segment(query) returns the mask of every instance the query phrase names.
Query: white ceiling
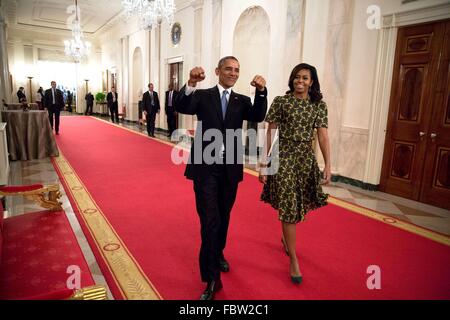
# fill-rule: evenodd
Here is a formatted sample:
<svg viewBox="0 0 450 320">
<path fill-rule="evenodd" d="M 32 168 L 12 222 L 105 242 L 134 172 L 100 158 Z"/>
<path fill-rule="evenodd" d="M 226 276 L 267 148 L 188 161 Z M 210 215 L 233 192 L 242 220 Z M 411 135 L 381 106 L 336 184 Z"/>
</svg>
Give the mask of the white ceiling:
<svg viewBox="0 0 450 320">
<path fill-rule="evenodd" d="M 18 27 L 29 28 L 70 30 L 70 17 L 74 18 L 74 10 L 75 0 L 6 0 L 6 7 L 8 14 L 8 21 Z M 120 14 L 123 8 L 120 0 L 78 0 L 78 6 L 80 11 L 82 31 L 86 33 L 94 33 L 100 29 L 114 18 Z M 72 7 L 72 11 L 66 11 Z"/>
</svg>

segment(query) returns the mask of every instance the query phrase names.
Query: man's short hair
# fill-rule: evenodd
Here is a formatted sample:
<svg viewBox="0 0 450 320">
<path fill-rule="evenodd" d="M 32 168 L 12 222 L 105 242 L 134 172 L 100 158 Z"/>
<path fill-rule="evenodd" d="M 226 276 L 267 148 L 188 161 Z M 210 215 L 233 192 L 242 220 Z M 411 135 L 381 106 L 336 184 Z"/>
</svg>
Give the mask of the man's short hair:
<svg viewBox="0 0 450 320">
<path fill-rule="evenodd" d="M 219 60 L 217 68 L 219 69 L 224 65 L 225 61 L 231 59 L 237 61 L 239 63 L 238 59 L 236 57 L 232 56 L 226 56 L 224 57 Z"/>
</svg>

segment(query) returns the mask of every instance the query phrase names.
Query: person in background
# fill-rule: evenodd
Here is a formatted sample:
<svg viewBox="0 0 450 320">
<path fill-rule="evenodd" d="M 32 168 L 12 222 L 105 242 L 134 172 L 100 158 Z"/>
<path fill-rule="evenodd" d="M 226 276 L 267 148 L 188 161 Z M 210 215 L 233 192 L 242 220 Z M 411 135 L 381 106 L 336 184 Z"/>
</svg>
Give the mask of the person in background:
<svg viewBox="0 0 450 320">
<path fill-rule="evenodd" d="M 68 89 L 67 94 L 67 98 L 68 112 L 72 112 L 73 111 L 72 109 L 73 95 Z"/>
<path fill-rule="evenodd" d="M 25 91 L 24 87 L 20 87 L 18 91 L 17 90 L 17 95 L 19 103 L 22 103 L 27 102 L 27 97 L 26 99 Z"/>
<path fill-rule="evenodd" d="M 113 85 L 113 87 L 111 87 L 111 91 L 107 94 L 107 102 L 109 110 L 110 110 L 111 120 L 113 123 L 115 122 L 119 123 L 118 108 L 118 95 L 116 91 L 116 89 Z"/>
<path fill-rule="evenodd" d="M 39 88 L 36 95 L 36 101 L 39 110 L 43 110 L 44 108 L 43 99 L 44 101 L 44 92 L 42 87 L 39 87 Z"/>
<path fill-rule="evenodd" d="M 154 87 L 152 83 L 149 83 L 148 86 L 149 90 L 143 94 L 143 113 L 146 118 L 148 135 L 151 137 L 155 137 L 154 132 L 155 128 L 155 124 L 156 114 L 159 113 L 160 108 L 160 104 L 157 92 L 153 91 Z"/>
<path fill-rule="evenodd" d="M 168 130 L 169 131 L 168 136 L 171 137 L 176 128 L 176 118 L 177 114 L 175 108 L 175 100 L 178 93 L 178 91 L 174 90 L 174 86 L 172 82 L 169 85 L 169 89 L 170 90 L 166 91 L 165 98 L 165 111 L 167 116 Z"/>
<path fill-rule="evenodd" d="M 92 115 L 93 109 L 93 107 L 94 97 L 90 91 L 85 95 L 86 104 L 86 108 L 85 115 Z"/>
<path fill-rule="evenodd" d="M 52 80 L 51 84 L 51 88 L 46 90 L 44 97 L 44 106 L 48 111 L 49 115 L 49 119 L 52 129 L 55 128 L 56 135 L 59 135 L 60 116 L 60 112 L 64 107 L 64 101 L 63 92 L 59 89 L 56 88 L 56 82 Z M 54 123 L 52 122 L 55 118 Z"/>
</svg>

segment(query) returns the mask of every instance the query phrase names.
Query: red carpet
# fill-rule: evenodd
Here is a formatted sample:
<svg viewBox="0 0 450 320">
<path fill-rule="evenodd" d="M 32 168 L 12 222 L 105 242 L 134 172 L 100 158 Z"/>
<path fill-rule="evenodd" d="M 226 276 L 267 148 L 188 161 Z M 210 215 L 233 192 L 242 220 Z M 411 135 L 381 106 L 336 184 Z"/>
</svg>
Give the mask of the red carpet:
<svg viewBox="0 0 450 320">
<path fill-rule="evenodd" d="M 66 283 L 71 274 L 67 274 L 67 268 L 72 265 L 79 266 L 81 271 L 81 287 L 95 285 L 87 264 L 64 212 L 57 212 L 43 211 L 41 212 L 29 213 L 15 217 L 4 219 L 4 242 L 0 272 L 0 300 L 7 299 L 22 299 L 66 289 Z"/>
<path fill-rule="evenodd" d="M 289 260 L 281 248 L 280 227 L 275 210 L 258 200 L 262 187 L 254 176 L 247 175 L 240 187 L 231 220 L 228 244 L 225 254 L 231 265 L 230 273 L 223 274 L 224 289 L 217 294 L 217 299 L 450 299 L 450 247 L 333 205 L 328 206 L 309 214 L 307 221 L 298 225 L 298 252 L 304 280 L 300 286 L 291 285 L 289 274 Z M 197 299 L 203 288 L 198 269 L 198 252 L 200 241 L 199 221 L 196 213 L 192 183 L 183 177 L 184 165 L 174 166 L 170 160 L 171 147 L 145 137 L 88 117 L 62 117 L 60 135 L 56 137 L 58 146 L 129 251 L 164 299 Z M 100 252 L 94 248 L 95 254 L 116 298 L 121 298 L 120 283 L 111 273 Z M 366 285 L 367 269 L 371 264 L 381 267 L 381 290 L 369 290 Z M 84 230 L 93 248 L 95 240 L 86 224 Z"/>
</svg>

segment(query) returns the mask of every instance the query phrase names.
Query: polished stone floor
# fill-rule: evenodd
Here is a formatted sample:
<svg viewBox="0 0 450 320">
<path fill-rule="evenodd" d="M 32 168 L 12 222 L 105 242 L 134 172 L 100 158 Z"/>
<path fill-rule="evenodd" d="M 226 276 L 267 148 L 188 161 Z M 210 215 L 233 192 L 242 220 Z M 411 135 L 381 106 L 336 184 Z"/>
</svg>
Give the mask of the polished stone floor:
<svg viewBox="0 0 450 320">
<path fill-rule="evenodd" d="M 446 235 L 450 236 L 450 211 L 383 193 L 363 190 L 349 185 L 338 183 L 334 183 L 323 188 L 326 192 L 335 197 L 376 211 L 403 221 L 409 222 Z M 50 184 L 59 184 L 63 195 L 62 200 L 64 209 L 88 263 L 95 282 L 107 286 L 106 282 L 79 224 L 74 212 L 49 158 L 31 161 L 15 161 L 10 163 L 11 167 L 9 185 L 20 185 L 37 183 Z M 31 202 L 20 197 L 6 197 L 6 217 L 13 216 L 42 209 Z M 144 126 L 131 123 L 120 123 L 125 127 L 146 134 L 146 130 Z M 156 132 L 156 138 L 168 142 L 167 134 Z M 60 134 L 64 134 L 64 121 L 62 117 Z M 107 116 L 102 119 L 108 120 Z M 108 297 L 112 298 L 110 292 Z"/>
</svg>

